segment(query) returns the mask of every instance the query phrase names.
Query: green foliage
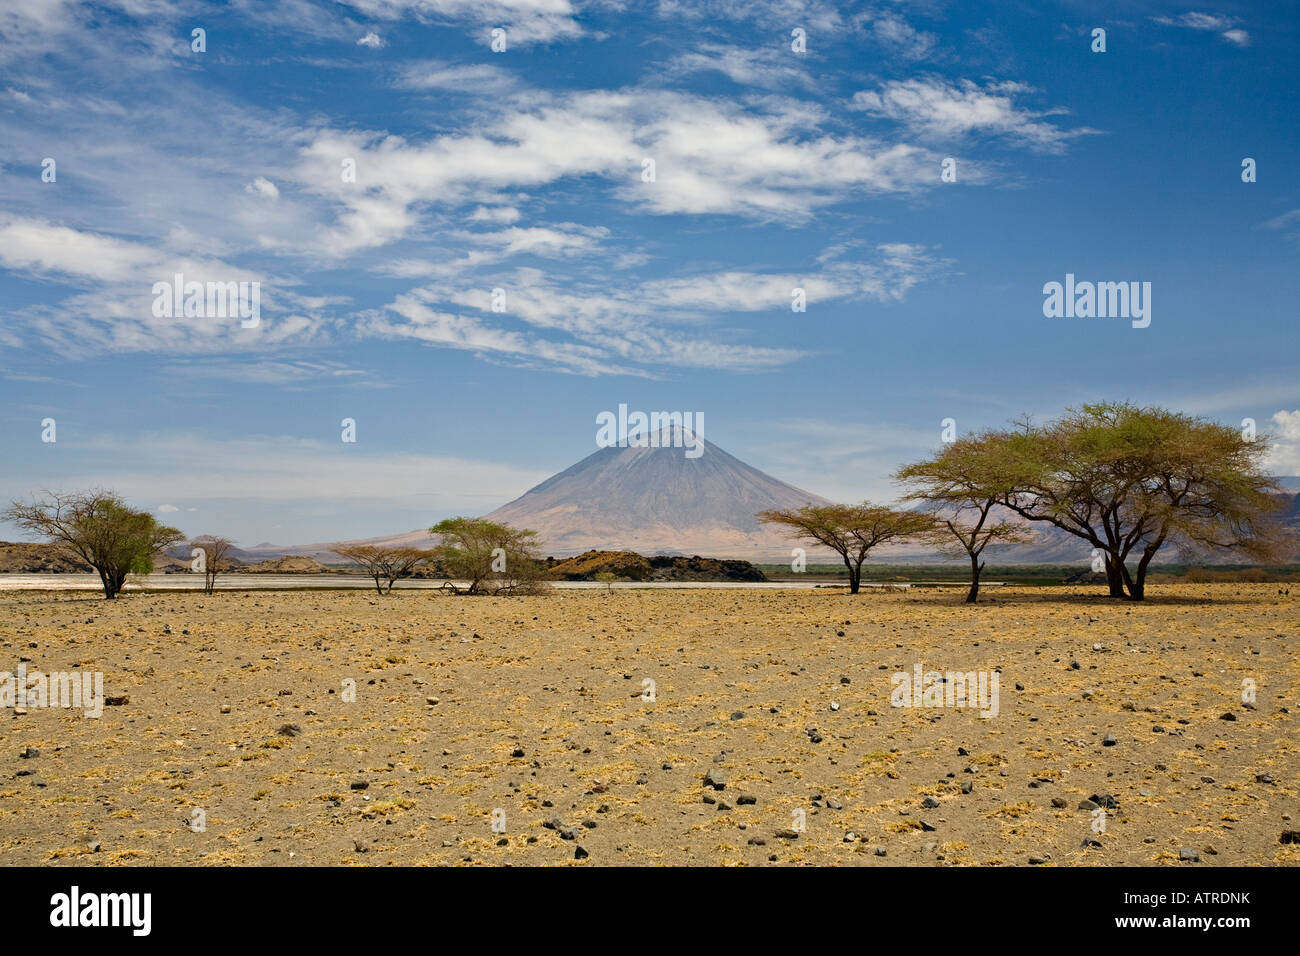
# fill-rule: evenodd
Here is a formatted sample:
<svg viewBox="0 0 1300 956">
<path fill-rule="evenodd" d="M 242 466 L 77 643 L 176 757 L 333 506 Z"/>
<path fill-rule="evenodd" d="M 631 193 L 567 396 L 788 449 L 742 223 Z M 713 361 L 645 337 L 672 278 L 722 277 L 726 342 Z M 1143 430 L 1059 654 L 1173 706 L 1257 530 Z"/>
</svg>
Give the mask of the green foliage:
<svg viewBox="0 0 1300 956">
<path fill-rule="evenodd" d="M 133 510 L 113 492 L 93 491 L 72 495 L 48 494 L 47 500 L 26 505 L 15 501 L 4 512 L 4 518 L 29 531 L 44 535 L 74 551 L 99 573 L 106 599 L 114 599 L 121 590 L 128 574 L 145 574 L 152 571 L 155 554 L 185 537 L 178 529 L 162 525 L 148 512 Z"/>
<path fill-rule="evenodd" d="M 535 531 L 519 529 L 480 518 L 455 517 L 444 520 L 429 530 L 431 534 L 440 536 L 442 542 L 434 551 L 435 558 L 452 580 L 446 586 L 457 593 L 497 595 L 539 593 L 545 590 L 545 567 L 539 555 Z"/>
</svg>

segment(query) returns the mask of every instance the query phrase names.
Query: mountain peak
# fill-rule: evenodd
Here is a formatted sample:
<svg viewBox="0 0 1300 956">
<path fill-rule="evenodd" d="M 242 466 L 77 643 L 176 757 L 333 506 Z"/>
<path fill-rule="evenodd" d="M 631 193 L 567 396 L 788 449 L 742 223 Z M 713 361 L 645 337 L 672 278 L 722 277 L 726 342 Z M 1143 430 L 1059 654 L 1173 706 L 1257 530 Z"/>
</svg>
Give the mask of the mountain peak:
<svg viewBox="0 0 1300 956">
<path fill-rule="evenodd" d="M 642 432 L 628 437 L 625 444 L 605 446 L 488 515 L 489 519 L 539 531 L 545 553 L 559 556 L 583 553 L 589 550 L 629 550 L 644 554 L 661 553 L 694 554 L 739 558 L 789 557 L 791 543 L 777 530 L 761 524 L 754 515 L 763 510 L 829 503 L 825 499 L 779 480 L 743 462 L 684 427 L 673 423 L 654 432 Z"/>
</svg>

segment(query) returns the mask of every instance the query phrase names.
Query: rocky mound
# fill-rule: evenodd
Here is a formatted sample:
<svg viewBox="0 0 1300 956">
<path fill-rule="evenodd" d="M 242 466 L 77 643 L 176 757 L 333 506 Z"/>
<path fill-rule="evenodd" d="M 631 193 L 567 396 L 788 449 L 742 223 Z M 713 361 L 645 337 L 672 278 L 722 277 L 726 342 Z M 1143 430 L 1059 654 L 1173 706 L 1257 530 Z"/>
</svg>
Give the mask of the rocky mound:
<svg viewBox="0 0 1300 956">
<path fill-rule="evenodd" d="M 594 581 L 597 574 L 610 573 L 618 579 L 637 581 L 740 581 L 759 582 L 767 580 L 764 574 L 748 561 L 662 555 L 648 557 L 629 551 L 599 551 L 593 550 L 573 558 L 551 564 L 550 574 L 554 580 L 577 581 Z"/>
<path fill-rule="evenodd" d="M 72 552 L 59 545 L 39 543 L 22 543 L 0 542 L 0 573 L 81 573 L 94 570 Z"/>
<path fill-rule="evenodd" d="M 286 556 L 232 569 L 236 573 L 316 574 L 325 574 L 338 573 L 339 569 L 327 567 L 312 558 L 299 556 Z"/>
</svg>

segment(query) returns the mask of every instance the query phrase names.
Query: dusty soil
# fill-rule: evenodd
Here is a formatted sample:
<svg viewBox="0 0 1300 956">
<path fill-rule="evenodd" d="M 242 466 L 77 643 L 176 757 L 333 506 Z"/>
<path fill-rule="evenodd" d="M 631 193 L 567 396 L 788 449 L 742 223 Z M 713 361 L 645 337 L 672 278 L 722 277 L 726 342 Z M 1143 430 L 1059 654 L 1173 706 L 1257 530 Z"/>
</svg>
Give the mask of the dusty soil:
<svg viewBox="0 0 1300 956">
<path fill-rule="evenodd" d="M 133 594 L 111 603 L 84 593 L 0 593 L 0 670 L 101 670 L 106 694 L 130 697 L 97 719 L 47 707 L 0 711 L 0 858 L 10 864 L 514 864 L 518 865 L 701 864 L 1008 865 L 1295 865 L 1300 845 L 1279 843 L 1282 832 L 1300 830 L 1297 601 L 1273 585 L 1163 585 L 1141 606 L 1101 599 L 1094 588 L 1001 589 L 975 609 L 960 604 L 960 590 L 850 595 L 841 591 L 568 591 L 537 598 L 457 598 L 438 593 L 265 592 Z M 940 671 L 1000 670 L 999 715 L 983 720 L 973 708 L 891 708 L 891 675 L 917 664 Z M 1102 834 L 1080 800 L 1114 796 Z M 1258 684 L 1254 710 L 1242 704 L 1246 678 Z M 725 773 L 725 790 L 703 785 L 708 771 Z M 505 833 L 491 829 L 495 809 L 504 810 Z M 642 699 L 645 678 L 655 681 L 654 701 Z M 192 828 L 196 807 L 207 817 L 202 833 Z M 1178 862 L 1183 849 L 1195 850 L 1201 862 Z M 545 826 L 555 816 L 571 833 Z"/>
</svg>

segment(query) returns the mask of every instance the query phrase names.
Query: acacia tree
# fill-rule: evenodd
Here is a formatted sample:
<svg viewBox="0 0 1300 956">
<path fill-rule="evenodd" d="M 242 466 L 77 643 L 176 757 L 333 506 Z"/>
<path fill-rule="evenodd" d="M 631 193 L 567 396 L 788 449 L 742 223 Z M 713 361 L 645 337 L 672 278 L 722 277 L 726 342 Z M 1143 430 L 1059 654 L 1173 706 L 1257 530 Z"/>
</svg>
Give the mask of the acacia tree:
<svg viewBox="0 0 1300 956">
<path fill-rule="evenodd" d="M 387 593 L 391 593 L 395 580 L 410 576 L 419 566 L 433 559 L 433 551 L 404 547 L 389 547 L 369 545 L 338 546 L 332 551 L 361 566 L 374 580 L 377 593 L 386 593 L 381 586 L 381 579 L 387 579 Z"/>
<path fill-rule="evenodd" d="M 190 565 L 193 569 L 204 573 L 204 591 L 209 594 L 213 593 L 218 572 L 228 569 L 227 553 L 232 546 L 231 541 L 222 537 L 203 535 L 190 541 L 188 546 L 191 550 L 191 559 L 200 566 Z"/>
<path fill-rule="evenodd" d="M 46 492 L 46 500 L 25 504 L 14 500 L 2 514 L 5 519 L 33 533 L 46 536 L 72 550 L 98 572 L 106 599 L 116 599 L 129 574 L 146 574 L 152 571 L 155 554 L 185 538 L 181 530 L 160 524 L 150 513 L 132 509 L 114 492 L 97 490 L 85 493 L 63 494 Z"/>
<path fill-rule="evenodd" d="M 430 529 L 431 534 L 440 536 L 441 544 L 432 552 L 451 579 L 443 586 L 458 594 L 479 595 L 503 595 L 539 593 L 546 589 L 545 567 L 538 550 L 537 532 L 488 521 L 482 518 L 455 517 L 444 520 Z M 469 582 L 462 586 L 455 581 Z"/>
<path fill-rule="evenodd" d="M 984 569 L 982 554 L 991 543 L 1011 544 L 1028 540 L 1027 527 L 1021 523 L 1009 521 L 998 515 L 997 479 L 1001 462 L 990 457 L 988 444 L 978 438 L 964 438 L 950 443 L 932 458 L 903 467 L 894 477 L 915 489 L 904 499 L 922 502 L 935 509 L 937 525 L 929 540 L 943 553 L 952 557 L 968 556 L 971 569 L 971 582 L 965 603 L 977 603 L 981 574 Z"/>
<path fill-rule="evenodd" d="M 1270 440 L 1264 435 L 1248 440 L 1238 429 L 1159 408 L 1142 408 L 1129 403 L 1095 403 L 1068 410 L 1060 419 L 1045 426 L 1024 425 L 1016 430 L 987 433 L 978 438 L 982 460 L 1000 462 L 982 477 L 981 491 L 1027 520 L 1047 523 L 1082 539 L 1103 554 L 1110 596 L 1143 600 L 1147 570 L 1160 549 L 1170 542 L 1192 551 L 1242 551 L 1259 560 L 1277 553 L 1283 538 L 1273 514 L 1280 505 L 1279 487 L 1263 470 Z M 1137 557 L 1136 567 L 1129 569 L 1129 557 Z"/>
<path fill-rule="evenodd" d="M 849 573 L 850 594 L 859 594 L 862 565 L 871 549 L 887 542 L 919 537 L 932 531 L 936 522 L 933 517 L 922 512 L 894 510 L 864 502 L 859 505 L 838 504 L 823 506 L 806 505 L 796 510 L 768 510 L 757 514 L 758 521 L 785 527 L 791 537 L 823 545 L 839 554 Z"/>
</svg>

